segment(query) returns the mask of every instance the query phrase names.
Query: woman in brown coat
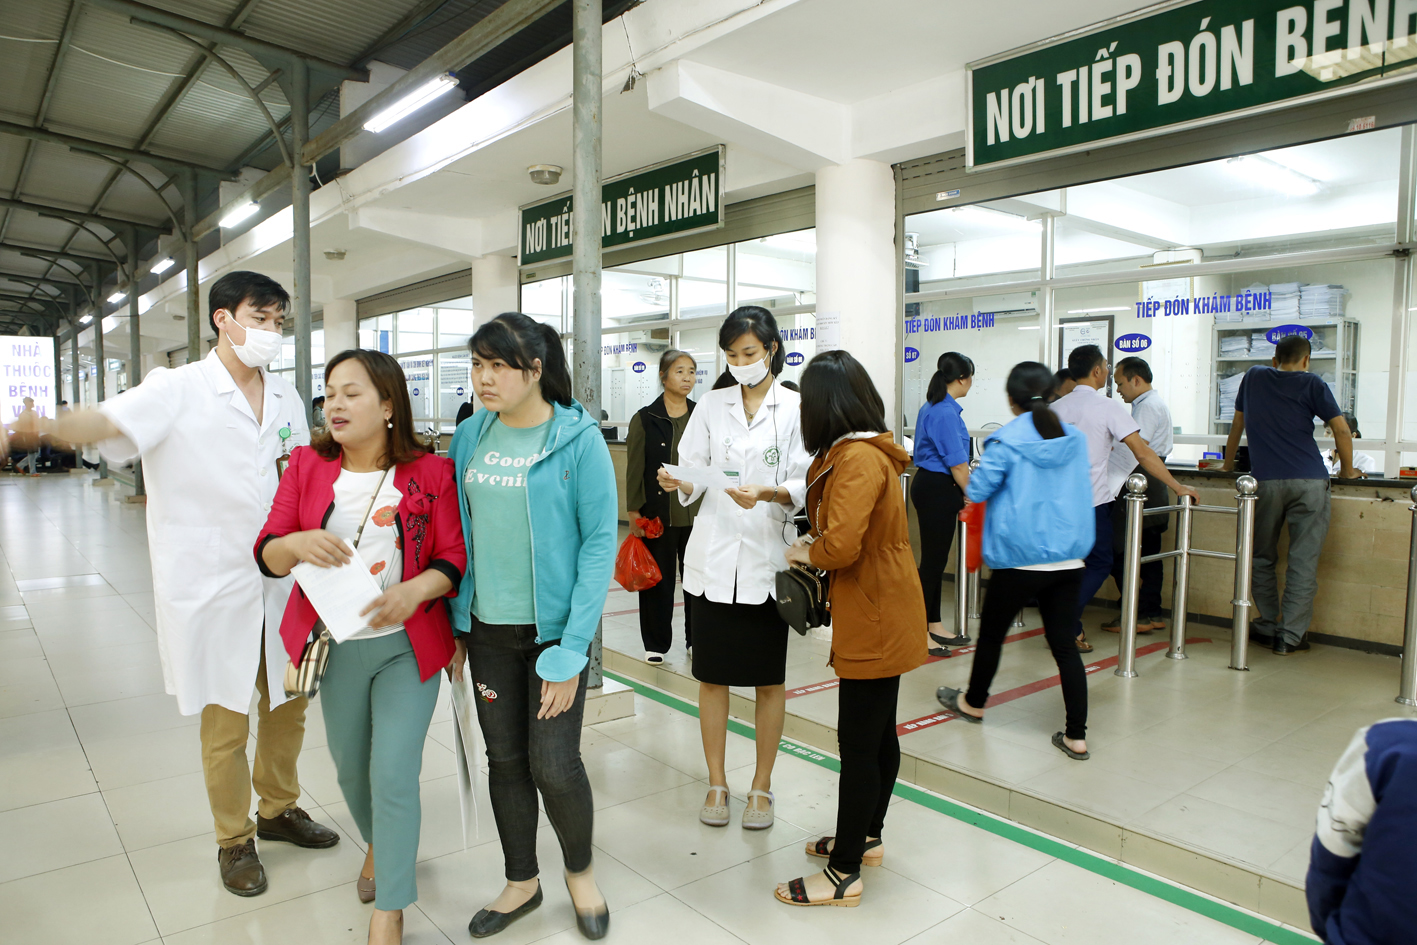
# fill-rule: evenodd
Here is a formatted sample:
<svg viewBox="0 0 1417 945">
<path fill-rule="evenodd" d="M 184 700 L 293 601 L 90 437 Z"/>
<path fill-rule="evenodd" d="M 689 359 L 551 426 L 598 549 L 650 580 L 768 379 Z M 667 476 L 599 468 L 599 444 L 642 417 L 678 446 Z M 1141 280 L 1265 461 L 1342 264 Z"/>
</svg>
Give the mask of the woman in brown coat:
<svg viewBox="0 0 1417 945">
<path fill-rule="evenodd" d="M 778 885 L 776 896 L 792 905 L 858 906 L 862 890 L 861 865 L 879 866 L 883 860 L 882 829 L 901 760 L 895 718 L 901 675 L 926 662 L 926 613 L 909 539 L 906 506 L 898 480 L 909 459 L 886 430 L 883 402 L 865 369 L 848 352 L 837 350 L 815 356 L 800 378 L 803 443 L 814 459 L 808 475 L 807 508 L 813 529 L 787 552 L 788 562 L 831 572 L 832 663 L 839 677 L 840 796 L 836 834 L 809 842 L 806 852 L 830 861 L 822 873 Z"/>
</svg>

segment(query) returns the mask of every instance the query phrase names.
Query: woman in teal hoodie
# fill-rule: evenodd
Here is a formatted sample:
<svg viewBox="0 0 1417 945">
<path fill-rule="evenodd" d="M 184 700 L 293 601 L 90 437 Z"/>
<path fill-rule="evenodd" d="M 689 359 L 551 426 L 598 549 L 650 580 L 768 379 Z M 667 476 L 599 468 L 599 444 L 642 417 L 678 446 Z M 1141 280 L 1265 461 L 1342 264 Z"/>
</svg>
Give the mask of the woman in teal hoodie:
<svg viewBox="0 0 1417 945">
<path fill-rule="evenodd" d="M 478 717 L 487 746 L 491 800 L 505 859 L 506 889 L 472 919 L 468 931 L 476 938 L 495 934 L 542 903 L 536 848 L 539 791 L 565 857 L 565 878 L 582 935 L 597 940 L 608 931 L 608 909 L 591 870 L 592 792 L 579 752 L 590 648 L 613 574 L 617 534 L 617 487 L 609 453 L 598 424 L 573 398 L 562 343 L 554 330 L 520 313 L 505 313 L 478 329 L 470 340 L 473 383 L 484 408 L 458 427 L 450 451 L 455 463 L 468 565 L 451 609 L 454 631 L 467 639 L 470 678 L 476 689 Z"/>
<path fill-rule="evenodd" d="M 1086 438 L 1080 430 L 1061 422 L 1046 403 L 1054 378 L 1045 365 L 1024 361 L 1013 368 L 1006 383 L 1006 393 L 1015 419 L 987 439 L 978 469 L 971 475 L 967 492 L 970 502 L 987 502 L 982 548 L 984 560 L 992 568 L 967 692 L 941 686 L 936 696 L 944 707 L 967 722 L 981 723 L 1005 636 L 1024 600 L 1037 599 L 1048 643 L 1058 667 L 1066 713 L 1066 729 L 1055 734 L 1051 743 L 1076 761 L 1086 759 L 1087 682 L 1074 634 L 1077 596 L 1086 556 L 1096 539 Z"/>
</svg>

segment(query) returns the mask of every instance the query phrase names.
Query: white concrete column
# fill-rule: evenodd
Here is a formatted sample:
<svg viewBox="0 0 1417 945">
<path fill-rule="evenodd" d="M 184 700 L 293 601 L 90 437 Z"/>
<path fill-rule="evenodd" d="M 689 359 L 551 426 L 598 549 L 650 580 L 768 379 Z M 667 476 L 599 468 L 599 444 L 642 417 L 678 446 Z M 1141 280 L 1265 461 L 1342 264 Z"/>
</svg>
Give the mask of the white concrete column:
<svg viewBox="0 0 1417 945">
<path fill-rule="evenodd" d="M 815 184 L 816 231 L 817 351 L 837 346 L 850 352 L 870 373 L 884 402 L 887 427 L 894 429 L 900 421 L 895 395 L 896 375 L 902 366 L 898 336 L 902 320 L 896 311 L 895 182 L 891 166 L 877 161 L 857 159 L 817 170 Z M 839 323 L 839 338 L 833 346 L 829 328 L 834 315 Z"/>
<path fill-rule="evenodd" d="M 513 256 L 489 255 L 471 259 L 471 272 L 473 307 L 475 324 L 479 326 L 505 312 L 519 311 L 519 274 L 517 259 Z"/>
<path fill-rule="evenodd" d="M 340 352 L 358 346 L 357 325 L 357 302 L 351 299 L 333 299 L 325 302 L 323 308 L 323 324 L 326 359 Z"/>
</svg>

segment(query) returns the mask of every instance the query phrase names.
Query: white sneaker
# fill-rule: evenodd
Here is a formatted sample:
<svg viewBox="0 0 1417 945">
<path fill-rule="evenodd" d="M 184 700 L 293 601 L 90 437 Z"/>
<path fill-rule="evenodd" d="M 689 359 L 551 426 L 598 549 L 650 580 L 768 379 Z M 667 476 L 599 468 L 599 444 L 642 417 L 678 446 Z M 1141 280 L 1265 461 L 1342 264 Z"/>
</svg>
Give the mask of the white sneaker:
<svg viewBox="0 0 1417 945">
<path fill-rule="evenodd" d="M 664 654 L 650 651 L 646 651 L 644 659 L 647 663 L 656 665 L 664 663 Z"/>
</svg>

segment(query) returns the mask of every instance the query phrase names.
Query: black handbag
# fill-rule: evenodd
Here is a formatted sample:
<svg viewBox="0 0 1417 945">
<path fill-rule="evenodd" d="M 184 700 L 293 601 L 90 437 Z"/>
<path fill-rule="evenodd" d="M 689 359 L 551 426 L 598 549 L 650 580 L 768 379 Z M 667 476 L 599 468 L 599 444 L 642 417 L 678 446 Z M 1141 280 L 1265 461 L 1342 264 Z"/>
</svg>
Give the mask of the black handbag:
<svg viewBox="0 0 1417 945">
<path fill-rule="evenodd" d="M 811 629 L 830 625 L 830 573 L 816 568 L 793 565 L 775 574 L 775 600 L 779 616 L 800 635 L 804 635 Z M 812 489 L 833 467 L 828 467 L 809 484 L 807 490 L 808 498 Z M 821 501 L 820 497 L 816 506 L 819 513 Z"/>
</svg>

